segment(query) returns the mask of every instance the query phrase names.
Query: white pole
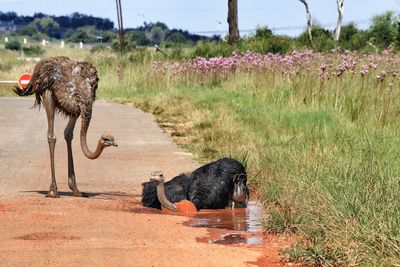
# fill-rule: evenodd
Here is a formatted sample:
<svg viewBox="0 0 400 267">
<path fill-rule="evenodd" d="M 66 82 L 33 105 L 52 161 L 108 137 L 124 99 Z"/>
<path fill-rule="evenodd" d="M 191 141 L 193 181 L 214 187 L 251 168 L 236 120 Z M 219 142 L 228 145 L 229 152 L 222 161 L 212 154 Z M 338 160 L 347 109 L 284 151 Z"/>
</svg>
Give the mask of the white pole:
<svg viewBox="0 0 400 267">
<path fill-rule="evenodd" d="M 27 44 L 27 38 L 24 38 L 23 42 L 25 43 L 23 44 Z"/>
<path fill-rule="evenodd" d="M 45 46 L 46 46 L 46 40 L 44 38 L 42 41 L 42 45 Z"/>
<path fill-rule="evenodd" d="M 8 37 L 5 37 L 5 43 L 8 43 Z"/>
<path fill-rule="evenodd" d="M 64 40 L 62 40 L 61 43 L 60 48 L 63 49 L 65 44 L 64 45 Z"/>
<path fill-rule="evenodd" d="M 84 48 L 83 47 L 83 42 L 81 40 L 80 45 L 80 49 Z"/>
</svg>

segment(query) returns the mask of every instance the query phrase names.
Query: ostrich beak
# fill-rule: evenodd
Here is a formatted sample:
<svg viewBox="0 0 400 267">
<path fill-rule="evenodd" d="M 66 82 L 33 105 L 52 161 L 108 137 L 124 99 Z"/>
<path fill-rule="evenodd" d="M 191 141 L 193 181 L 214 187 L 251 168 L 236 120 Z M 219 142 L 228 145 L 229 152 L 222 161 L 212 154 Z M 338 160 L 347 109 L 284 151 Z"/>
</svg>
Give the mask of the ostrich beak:
<svg viewBox="0 0 400 267">
<path fill-rule="evenodd" d="M 109 140 L 105 142 L 107 143 L 107 144 L 111 146 L 118 147 L 118 144 L 113 140 Z"/>
</svg>

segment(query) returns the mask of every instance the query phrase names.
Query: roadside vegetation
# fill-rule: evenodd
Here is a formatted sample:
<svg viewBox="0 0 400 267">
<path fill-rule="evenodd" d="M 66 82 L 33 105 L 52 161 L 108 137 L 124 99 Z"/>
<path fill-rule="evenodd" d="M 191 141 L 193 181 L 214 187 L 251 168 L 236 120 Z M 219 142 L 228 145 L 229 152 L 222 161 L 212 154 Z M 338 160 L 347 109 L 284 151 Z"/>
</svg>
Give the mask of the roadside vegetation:
<svg viewBox="0 0 400 267">
<path fill-rule="evenodd" d="M 123 56 L 110 48 L 94 46 L 93 50 L 47 47 L 44 56 L 64 55 L 92 62 L 99 69 L 100 81 L 98 97 L 138 107 L 155 115 L 160 125 L 168 130 L 179 145 L 193 152 L 200 163 L 224 156 L 230 156 L 242 160 L 248 168 L 252 190 L 263 200 L 267 216 L 264 221 L 266 230 L 273 233 L 295 234 L 300 237 L 297 245 L 284 251 L 287 259 L 308 264 L 329 266 L 344 265 L 360 265 L 383 266 L 400 265 L 400 119 L 400 56 L 396 51 L 399 31 L 392 15 L 388 13 L 375 19 L 370 29 L 363 31 L 341 29 L 349 42 L 335 46 L 328 37 L 315 38 L 312 51 L 307 48 L 306 40 L 274 36 L 265 27 L 233 48 L 222 42 L 201 42 L 192 47 L 177 45 L 163 46 L 163 54 L 151 48 L 137 47 Z M 20 52 L 1 49 L 0 80 L 33 69 L 34 62 L 15 61 Z M 8 88 L 2 87 L 0 95 L 11 95 Z M 346 48 L 359 51 L 346 51 L 339 46 Z M 351 49 L 350 44 L 359 49 Z"/>
</svg>

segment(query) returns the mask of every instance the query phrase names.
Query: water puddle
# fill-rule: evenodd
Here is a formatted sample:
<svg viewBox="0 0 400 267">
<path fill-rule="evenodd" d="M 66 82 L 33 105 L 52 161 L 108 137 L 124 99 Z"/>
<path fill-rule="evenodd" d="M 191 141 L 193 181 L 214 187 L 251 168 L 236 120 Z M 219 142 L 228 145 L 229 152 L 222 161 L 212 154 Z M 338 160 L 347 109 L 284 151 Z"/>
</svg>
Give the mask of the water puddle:
<svg viewBox="0 0 400 267">
<path fill-rule="evenodd" d="M 254 201 L 250 201 L 247 207 L 248 208 L 215 210 L 202 210 L 185 223 L 186 226 L 207 228 L 216 229 L 222 229 L 231 231 L 235 231 L 235 233 L 220 233 L 216 236 L 206 238 L 201 240 L 204 242 L 219 244 L 238 244 L 257 245 L 262 243 L 263 239 L 261 234 L 262 228 L 261 223 L 264 213 L 261 203 Z"/>
<path fill-rule="evenodd" d="M 256 201 L 250 201 L 246 208 L 211 210 L 201 210 L 194 215 L 189 217 L 189 221 L 184 223 L 185 226 L 205 228 L 211 229 L 210 236 L 199 239 L 200 242 L 219 244 L 236 244 L 257 245 L 262 244 L 263 240 L 261 222 L 264 216 L 264 211 L 260 202 Z M 154 214 L 162 214 L 160 210 L 144 207 L 139 205 L 130 211 L 137 213 Z"/>
<path fill-rule="evenodd" d="M 229 230 L 251 232 L 256 232 L 261 231 L 261 221 L 264 215 L 263 210 L 261 203 L 254 201 L 249 201 L 247 208 L 232 209 L 212 210 L 202 210 L 192 217 L 185 225 L 193 227 L 214 228 L 224 229 Z"/>
<path fill-rule="evenodd" d="M 213 240 L 209 240 L 209 243 L 220 244 L 238 244 L 257 245 L 262 243 L 263 239 L 259 236 L 247 237 L 242 234 L 238 233 L 234 234 L 230 234 L 222 236 L 221 235 L 219 239 Z"/>
</svg>

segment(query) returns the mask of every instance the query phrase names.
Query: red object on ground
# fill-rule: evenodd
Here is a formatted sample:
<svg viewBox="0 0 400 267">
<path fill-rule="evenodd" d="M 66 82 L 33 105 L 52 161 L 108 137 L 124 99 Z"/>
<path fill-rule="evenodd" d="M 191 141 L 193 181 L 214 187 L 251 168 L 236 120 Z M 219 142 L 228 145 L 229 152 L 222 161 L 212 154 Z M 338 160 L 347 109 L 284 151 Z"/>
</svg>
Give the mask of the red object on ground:
<svg viewBox="0 0 400 267">
<path fill-rule="evenodd" d="M 162 213 L 165 214 L 169 214 L 188 215 L 190 216 L 196 214 L 197 212 L 196 206 L 191 202 L 187 200 L 182 200 L 182 201 L 174 203 L 178 209 L 178 211 L 176 212 L 169 210 L 165 208 L 162 209 Z"/>
<path fill-rule="evenodd" d="M 30 80 L 31 80 L 32 75 L 28 73 L 25 73 L 21 75 L 20 76 L 18 80 L 18 85 L 21 89 L 25 89 L 28 85 Z"/>
</svg>

